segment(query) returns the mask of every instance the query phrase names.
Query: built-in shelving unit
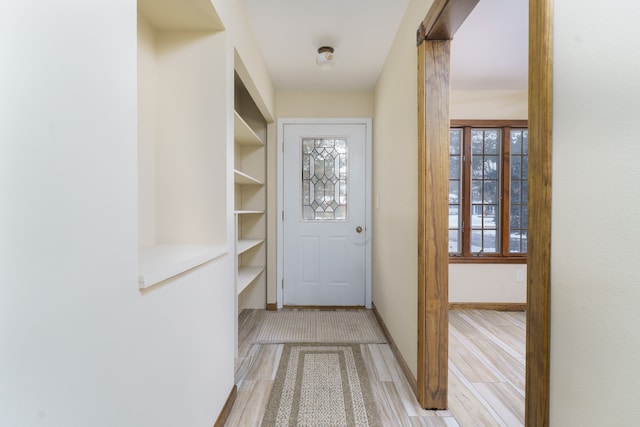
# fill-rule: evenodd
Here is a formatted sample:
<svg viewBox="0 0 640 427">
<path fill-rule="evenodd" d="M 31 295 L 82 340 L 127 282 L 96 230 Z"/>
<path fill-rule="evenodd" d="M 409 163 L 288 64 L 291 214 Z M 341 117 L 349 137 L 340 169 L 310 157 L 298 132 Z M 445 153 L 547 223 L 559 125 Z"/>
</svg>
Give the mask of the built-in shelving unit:
<svg viewBox="0 0 640 427">
<path fill-rule="evenodd" d="M 256 278 L 262 274 L 265 269 L 264 267 L 241 267 L 238 269 L 237 286 L 238 294 L 242 293 L 243 290 L 253 282 Z"/>
<path fill-rule="evenodd" d="M 247 185 L 256 185 L 260 186 L 264 185 L 264 183 L 258 179 L 251 176 L 241 171 L 235 169 L 234 174 L 234 179 L 236 184 Z"/>
<path fill-rule="evenodd" d="M 139 288 L 144 289 L 220 257 L 231 250 L 232 244 L 227 241 L 228 217 L 227 197 L 227 124 L 229 99 L 218 95 L 226 92 L 228 77 L 227 45 L 225 39 L 219 36 L 224 27 L 211 3 L 200 0 L 138 0 L 138 280 Z"/>
<path fill-rule="evenodd" d="M 236 232 L 235 253 L 237 258 L 236 289 L 238 296 L 238 313 L 244 308 L 263 308 L 266 300 L 266 277 L 265 273 L 266 255 L 266 122 L 240 78 L 236 73 L 235 80 L 234 148 L 235 227 Z"/>
</svg>

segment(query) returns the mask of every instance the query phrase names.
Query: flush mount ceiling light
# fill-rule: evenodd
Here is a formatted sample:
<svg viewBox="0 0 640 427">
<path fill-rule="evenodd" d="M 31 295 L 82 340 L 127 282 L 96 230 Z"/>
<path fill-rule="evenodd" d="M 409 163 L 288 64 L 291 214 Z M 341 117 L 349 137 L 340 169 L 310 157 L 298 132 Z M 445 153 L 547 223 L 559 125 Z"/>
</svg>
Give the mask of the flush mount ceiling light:
<svg viewBox="0 0 640 427">
<path fill-rule="evenodd" d="M 329 46 L 323 46 L 318 49 L 318 54 L 316 59 L 316 63 L 322 68 L 328 68 L 332 67 L 335 63 L 334 48 Z"/>
</svg>

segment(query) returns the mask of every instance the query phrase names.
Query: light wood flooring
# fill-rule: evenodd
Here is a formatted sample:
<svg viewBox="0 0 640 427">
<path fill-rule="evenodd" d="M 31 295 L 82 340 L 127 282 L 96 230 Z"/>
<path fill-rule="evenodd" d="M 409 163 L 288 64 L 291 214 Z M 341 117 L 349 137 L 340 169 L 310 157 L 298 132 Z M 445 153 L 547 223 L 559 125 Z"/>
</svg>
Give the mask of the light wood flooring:
<svg viewBox="0 0 640 427">
<path fill-rule="evenodd" d="M 525 340 L 525 313 L 476 310 L 457 310 L 449 312 L 449 409 L 442 411 L 429 411 L 421 409 L 388 344 L 362 344 L 361 348 L 380 416 L 384 426 L 461 426 L 524 426 Z M 225 426 L 259 426 L 267 402 L 282 350 L 282 345 L 275 344 L 265 345 L 251 344 L 250 340 L 257 327 L 262 310 L 243 310 L 239 320 L 239 356 L 236 362 L 236 383 L 238 387 L 238 396 Z"/>
</svg>

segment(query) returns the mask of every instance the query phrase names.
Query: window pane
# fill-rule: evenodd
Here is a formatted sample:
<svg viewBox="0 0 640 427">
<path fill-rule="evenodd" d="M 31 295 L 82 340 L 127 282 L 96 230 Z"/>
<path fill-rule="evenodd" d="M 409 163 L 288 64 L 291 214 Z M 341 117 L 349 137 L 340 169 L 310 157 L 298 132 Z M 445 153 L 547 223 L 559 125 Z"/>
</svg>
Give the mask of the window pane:
<svg viewBox="0 0 640 427">
<path fill-rule="evenodd" d="M 516 253 L 521 252 L 521 243 L 520 234 L 518 233 L 512 233 L 510 234 L 509 243 L 509 252 L 512 253 Z"/>
<path fill-rule="evenodd" d="M 483 228 L 488 229 L 497 229 L 497 205 L 484 205 L 484 212 L 482 224 Z"/>
<path fill-rule="evenodd" d="M 528 170 L 527 141 L 528 133 L 526 129 L 512 129 L 511 134 L 512 148 L 510 160 L 511 167 L 510 176 L 511 181 L 510 190 L 510 198 L 511 202 L 510 211 L 509 236 L 509 253 L 526 253 L 526 236 L 528 216 L 527 202 L 528 194 Z M 521 149 L 514 149 L 515 140 L 521 141 Z"/>
<path fill-rule="evenodd" d="M 511 134 L 511 150 L 510 150 L 512 154 L 521 154 L 522 152 L 522 132 L 520 131 L 512 131 Z"/>
<path fill-rule="evenodd" d="M 518 156 L 512 155 L 511 160 L 511 180 L 515 179 L 517 180 L 521 179 L 522 175 L 522 160 L 521 156 Z"/>
<path fill-rule="evenodd" d="M 449 230 L 449 253 L 460 253 L 460 231 L 458 230 Z"/>
<path fill-rule="evenodd" d="M 493 179 L 491 180 L 497 179 L 498 165 L 498 156 L 484 156 L 484 178 L 487 179 Z"/>
<path fill-rule="evenodd" d="M 483 145 L 484 147 L 483 135 L 483 131 L 481 130 L 472 130 L 471 133 L 471 140 L 472 154 L 481 154 L 484 152 Z"/>
<path fill-rule="evenodd" d="M 460 198 L 460 181 L 452 180 L 450 181 L 449 182 L 449 204 L 458 204 L 458 202 Z"/>
<path fill-rule="evenodd" d="M 486 204 L 497 204 L 499 200 L 498 188 L 497 181 L 484 181 L 484 187 L 483 202 Z"/>
<path fill-rule="evenodd" d="M 518 205 L 513 205 L 511 206 L 510 215 L 510 225 L 512 229 L 520 229 L 521 227 L 521 207 Z"/>
<path fill-rule="evenodd" d="M 471 206 L 472 213 L 471 211 L 471 227 L 475 229 L 479 229 L 482 228 L 483 220 L 483 218 L 482 205 L 477 205 L 475 204 Z"/>
<path fill-rule="evenodd" d="M 482 238 L 482 231 L 475 230 L 471 230 L 471 252 L 473 253 L 477 253 L 481 251 L 483 247 Z"/>
<path fill-rule="evenodd" d="M 470 220 L 472 232 L 471 252 L 496 252 L 500 246 L 496 238 L 499 234 L 499 224 L 501 192 L 500 177 L 500 157 L 501 131 L 497 129 L 472 129 L 472 138 L 471 177 L 471 203 Z"/>
<path fill-rule="evenodd" d="M 496 238 L 496 230 L 485 230 L 483 233 L 483 252 L 488 253 L 493 253 L 497 252 L 498 246 Z"/>
<path fill-rule="evenodd" d="M 460 214 L 461 192 L 462 162 L 462 142 L 463 134 L 462 129 L 452 129 L 450 132 L 450 144 L 449 193 L 448 199 L 449 205 L 449 253 L 460 253 L 461 235 L 461 221 Z"/>
<path fill-rule="evenodd" d="M 458 229 L 460 224 L 459 213 L 459 207 L 456 205 L 450 205 L 449 208 L 449 228 L 452 229 Z"/>
<path fill-rule="evenodd" d="M 487 154 L 498 154 L 499 139 L 500 131 L 498 130 L 485 130 L 484 153 Z"/>
<path fill-rule="evenodd" d="M 474 203 L 482 203 L 483 197 L 483 188 L 482 181 L 478 180 L 474 180 L 473 182 L 472 180 L 472 187 L 471 202 Z"/>
<path fill-rule="evenodd" d="M 303 220 L 345 220 L 347 216 L 347 141 L 343 139 L 322 139 L 304 138 L 302 142 L 302 215 Z"/>
<path fill-rule="evenodd" d="M 524 155 L 528 155 L 528 130 L 523 130 L 523 151 L 522 151 Z"/>
<path fill-rule="evenodd" d="M 472 159 L 472 178 L 477 179 L 482 179 L 483 175 L 483 171 L 484 167 L 483 162 L 483 157 L 481 156 L 473 156 Z"/>
<path fill-rule="evenodd" d="M 521 201 L 521 181 L 511 181 L 511 192 L 510 197 L 512 205 L 513 204 L 519 204 Z"/>
<path fill-rule="evenodd" d="M 450 129 L 450 155 L 461 155 L 462 137 L 462 129 Z"/>
<path fill-rule="evenodd" d="M 461 173 L 461 157 L 459 156 L 452 156 L 454 155 L 450 156 L 450 179 L 460 179 Z"/>
</svg>

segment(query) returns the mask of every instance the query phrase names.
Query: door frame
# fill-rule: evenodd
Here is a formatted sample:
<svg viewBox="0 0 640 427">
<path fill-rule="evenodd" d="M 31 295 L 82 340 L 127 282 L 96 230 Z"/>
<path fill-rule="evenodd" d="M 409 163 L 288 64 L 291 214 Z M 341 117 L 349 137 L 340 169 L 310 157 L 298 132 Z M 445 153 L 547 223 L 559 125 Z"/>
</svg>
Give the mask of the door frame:
<svg viewBox="0 0 640 427">
<path fill-rule="evenodd" d="M 550 422 L 551 296 L 551 216 L 553 129 L 553 18 L 554 0 L 529 0 L 529 51 L 528 114 L 530 147 L 529 156 L 529 232 L 527 262 L 526 361 L 525 408 L 525 427 L 547 427 Z M 465 16 L 457 12 L 478 0 L 435 0 L 419 30 L 428 40 L 430 33 L 435 40 L 449 40 Z M 435 328 L 421 330 L 419 324 L 418 345 L 418 364 L 420 369 L 428 365 L 424 347 L 430 338 L 433 342 L 445 329 L 446 325 L 441 324 Z M 433 396 L 428 396 L 427 382 L 424 376 L 418 375 L 418 398 L 422 406 Z M 424 320 L 427 308 L 444 302 L 444 296 L 434 297 L 430 295 L 419 308 L 418 316 Z M 447 386 L 440 375 L 434 390 L 437 395 L 446 394 Z M 446 363 L 446 351 L 440 353 L 440 363 Z M 448 183 L 442 177 L 437 184 L 444 188 Z M 448 141 L 443 139 L 441 149 L 448 149 Z M 424 262 L 428 255 L 423 253 L 419 258 L 419 263 Z M 424 292 L 423 285 L 419 285 L 419 293 Z M 446 242 L 438 248 L 446 249 Z M 437 251 L 431 251 L 432 259 Z M 421 191 L 419 198 L 426 197 Z M 432 233 L 425 233 L 428 239 Z"/>
<path fill-rule="evenodd" d="M 284 306 L 284 291 L 283 287 L 284 273 L 284 223 L 283 219 L 284 207 L 284 128 L 287 125 L 365 125 L 365 247 L 365 307 L 369 309 L 372 307 L 372 270 L 371 266 L 372 252 L 371 240 L 372 236 L 372 225 L 371 221 L 372 205 L 372 118 L 280 118 L 278 122 L 277 177 L 277 234 L 276 289 L 276 303 L 278 310 Z"/>
</svg>

